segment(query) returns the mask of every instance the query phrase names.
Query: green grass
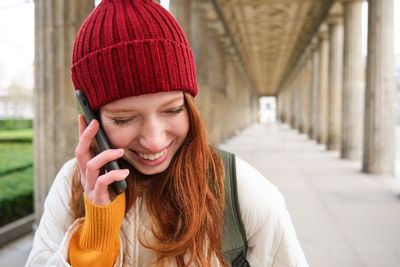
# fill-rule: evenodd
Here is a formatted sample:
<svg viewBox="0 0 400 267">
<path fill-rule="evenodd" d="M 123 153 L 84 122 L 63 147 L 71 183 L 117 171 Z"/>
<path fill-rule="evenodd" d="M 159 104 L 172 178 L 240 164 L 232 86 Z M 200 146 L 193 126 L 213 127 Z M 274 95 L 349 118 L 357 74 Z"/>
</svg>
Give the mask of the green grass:
<svg viewBox="0 0 400 267">
<path fill-rule="evenodd" d="M 29 129 L 33 128 L 33 119 L 0 119 L 0 130 L 4 130 L 23 129 Z"/>
<path fill-rule="evenodd" d="M 23 171 L 15 172 L 11 174 L 3 176 L 0 180 L 0 226 L 4 225 L 15 220 L 19 218 L 27 215 L 33 212 L 33 166 Z"/>
<path fill-rule="evenodd" d="M 0 142 L 9 142 L 13 141 L 22 142 L 31 142 L 33 138 L 33 129 L 23 129 L 21 130 L 0 130 Z"/>
<path fill-rule="evenodd" d="M 28 192 L 32 191 L 33 185 L 33 167 L 31 167 L 25 170 L 13 173 L 3 176 L 0 180 L 0 200 L 11 196 L 13 197 L 17 192 Z"/>
<path fill-rule="evenodd" d="M 17 169 L 29 165 L 33 165 L 33 143 L 22 143 L 0 142 L 0 173 L 4 173 L 14 169 Z M 0 176 L 0 180 L 2 179 Z M 1 186 L 0 189 L 1 191 Z"/>
<path fill-rule="evenodd" d="M 0 226 L 4 225 L 29 214 L 33 213 L 33 142 L 32 144 L 33 133 L 33 129 L 25 129 L 21 130 L 0 130 Z"/>
</svg>

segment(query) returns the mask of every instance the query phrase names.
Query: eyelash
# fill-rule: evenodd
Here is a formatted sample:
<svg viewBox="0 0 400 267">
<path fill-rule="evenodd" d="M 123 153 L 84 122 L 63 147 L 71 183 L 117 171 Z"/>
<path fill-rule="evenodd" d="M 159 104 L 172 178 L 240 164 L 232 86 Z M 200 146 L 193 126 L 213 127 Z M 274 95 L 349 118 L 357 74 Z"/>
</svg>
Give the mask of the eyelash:
<svg viewBox="0 0 400 267">
<path fill-rule="evenodd" d="M 129 119 L 120 120 L 116 119 L 112 120 L 114 121 L 114 124 L 118 125 L 122 125 L 127 123 L 134 119 L 135 118 L 131 118 Z"/>
<path fill-rule="evenodd" d="M 177 114 L 183 111 L 183 107 L 179 107 L 178 109 L 173 110 L 169 110 L 165 111 L 166 113 L 171 114 Z"/>
<path fill-rule="evenodd" d="M 115 119 L 113 120 L 115 125 L 119 125 L 120 126 L 125 124 L 131 121 L 137 117 L 131 117 L 133 118 L 125 119 Z M 183 106 L 177 109 L 172 110 L 168 110 L 163 113 L 165 113 L 173 115 L 181 113 L 184 109 Z"/>
</svg>

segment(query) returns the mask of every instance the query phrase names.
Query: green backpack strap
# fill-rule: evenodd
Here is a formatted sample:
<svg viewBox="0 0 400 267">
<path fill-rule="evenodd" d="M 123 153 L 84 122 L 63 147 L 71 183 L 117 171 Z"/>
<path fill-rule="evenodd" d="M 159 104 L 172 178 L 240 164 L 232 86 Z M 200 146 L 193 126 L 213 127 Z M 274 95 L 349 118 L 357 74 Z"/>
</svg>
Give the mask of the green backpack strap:
<svg viewBox="0 0 400 267">
<path fill-rule="evenodd" d="M 223 216 L 223 230 L 222 251 L 227 262 L 231 263 L 234 266 L 250 266 L 246 260 L 247 242 L 246 235 L 240 212 L 236 176 L 236 167 L 235 154 L 226 151 L 220 150 L 218 151 L 223 160 L 225 167 L 225 208 Z"/>
</svg>

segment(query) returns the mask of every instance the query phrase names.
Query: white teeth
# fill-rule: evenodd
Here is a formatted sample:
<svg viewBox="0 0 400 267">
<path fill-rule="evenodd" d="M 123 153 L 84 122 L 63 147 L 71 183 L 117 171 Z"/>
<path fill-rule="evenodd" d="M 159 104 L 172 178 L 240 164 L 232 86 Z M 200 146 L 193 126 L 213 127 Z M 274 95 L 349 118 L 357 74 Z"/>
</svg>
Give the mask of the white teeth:
<svg viewBox="0 0 400 267">
<path fill-rule="evenodd" d="M 146 154 L 138 153 L 139 156 L 144 159 L 149 160 L 155 160 L 159 158 L 163 155 L 164 155 L 167 150 L 167 149 L 164 150 L 156 154 Z"/>
</svg>

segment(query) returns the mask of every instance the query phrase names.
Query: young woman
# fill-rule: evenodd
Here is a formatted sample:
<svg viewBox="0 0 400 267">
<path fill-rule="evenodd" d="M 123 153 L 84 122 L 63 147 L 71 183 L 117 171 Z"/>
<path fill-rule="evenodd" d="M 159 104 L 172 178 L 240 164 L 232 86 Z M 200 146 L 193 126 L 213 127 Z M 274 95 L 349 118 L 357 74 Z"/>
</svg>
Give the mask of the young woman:
<svg viewBox="0 0 400 267">
<path fill-rule="evenodd" d="M 150 0 L 103 0 L 85 21 L 76 38 L 73 51 L 72 79 L 76 90 L 82 90 L 99 117 L 87 126 L 83 117 L 79 116 L 79 142 L 76 148 L 76 158 L 66 163 L 57 176 L 46 200 L 44 213 L 34 239 L 33 248 L 25 266 L 228 266 L 221 249 L 224 205 L 224 166 L 218 152 L 208 144 L 205 129 L 194 101 L 197 91 L 196 77 L 192 52 L 179 25 L 165 9 Z M 283 199 L 278 190 L 253 168 L 241 159 L 236 158 L 236 170 L 240 211 L 246 234 L 248 248 L 246 258 L 250 266 L 308 266 L 298 241 Z M 93 140 L 101 124 L 113 148 L 99 153 L 93 145 Z M 129 187 L 124 193 L 117 195 L 108 187 L 112 182 L 125 179 Z M 111 160 L 119 160 L 121 170 L 105 172 L 103 166 Z"/>
</svg>

